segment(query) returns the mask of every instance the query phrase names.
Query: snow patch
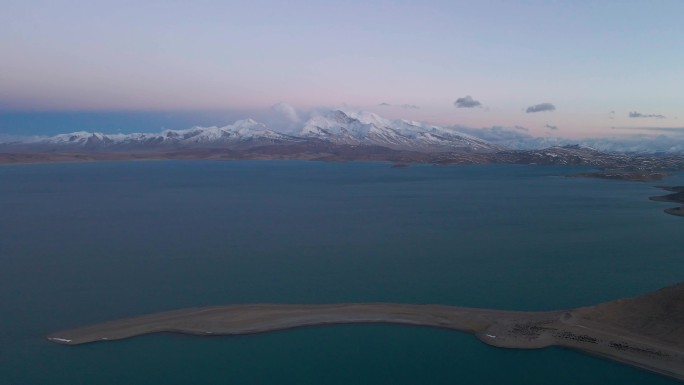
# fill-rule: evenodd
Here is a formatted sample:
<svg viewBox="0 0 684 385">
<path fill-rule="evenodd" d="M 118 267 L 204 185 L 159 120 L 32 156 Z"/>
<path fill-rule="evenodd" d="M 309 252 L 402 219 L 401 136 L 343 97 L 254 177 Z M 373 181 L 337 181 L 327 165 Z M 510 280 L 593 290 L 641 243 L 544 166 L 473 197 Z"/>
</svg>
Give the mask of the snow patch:
<svg viewBox="0 0 684 385">
<path fill-rule="evenodd" d="M 55 337 L 53 337 L 47 338 L 52 341 L 63 342 L 72 342 L 72 340 L 71 339 L 67 339 Z"/>
</svg>

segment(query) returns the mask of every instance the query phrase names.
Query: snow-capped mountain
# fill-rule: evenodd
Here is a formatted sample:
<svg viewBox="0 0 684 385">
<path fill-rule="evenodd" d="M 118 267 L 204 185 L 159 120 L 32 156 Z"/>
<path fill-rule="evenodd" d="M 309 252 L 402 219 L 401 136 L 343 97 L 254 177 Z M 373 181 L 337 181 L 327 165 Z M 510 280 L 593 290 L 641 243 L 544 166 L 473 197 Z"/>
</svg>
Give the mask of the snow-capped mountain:
<svg viewBox="0 0 684 385">
<path fill-rule="evenodd" d="M 180 130 L 166 130 L 156 133 L 110 134 L 82 131 L 48 137 L 23 137 L 0 134 L 0 152 L 63 151 L 148 151 L 197 147 L 239 149 L 275 145 L 306 144 L 310 147 L 319 145 L 378 146 L 394 150 L 408 150 L 426 153 L 439 153 L 446 152 L 479 154 L 511 150 L 527 150 L 531 151 L 575 144 L 610 153 L 655 154 L 683 154 L 684 142 L 681 137 L 660 135 L 604 138 L 572 139 L 553 137 L 534 137 L 523 128 L 492 127 L 475 129 L 461 126 L 442 127 L 409 120 L 390 120 L 368 112 L 352 112 L 338 109 L 315 114 L 302 124 L 296 115 L 289 116 L 287 128 L 277 121 L 271 122 L 277 130 L 252 119 L 239 120 L 227 126 L 197 127 Z"/>
<path fill-rule="evenodd" d="M 272 140 L 287 140 L 291 138 L 267 128 L 266 126 L 251 119 L 237 121 L 231 125 L 220 127 L 196 127 L 185 130 L 167 130 L 162 133 L 162 140 L 169 140 L 188 143 L 194 143 L 198 144 L 205 143 L 212 143 L 253 140 L 261 139 Z"/>
<path fill-rule="evenodd" d="M 478 138 L 450 129 L 407 120 L 389 120 L 372 113 L 364 112 L 347 112 L 340 110 L 334 110 L 326 113 L 314 116 L 306 122 L 299 135 L 304 138 L 314 138 L 339 144 L 362 145 L 378 145 L 392 148 L 407 149 L 438 150 L 454 150 L 483 152 L 500 150 L 501 148 Z"/>
<path fill-rule="evenodd" d="M 599 167 L 602 171 L 585 175 L 612 179 L 653 180 L 666 176 L 668 171 L 684 169 L 684 158 L 680 155 L 607 153 L 596 146 L 577 145 L 569 146 L 562 142 L 543 149 L 520 149 L 502 147 L 502 141 L 517 140 L 528 141 L 531 136 L 501 128 L 465 133 L 457 127 L 441 127 L 408 120 L 389 120 L 372 113 L 332 110 L 312 117 L 297 130 L 288 129 L 289 134 L 279 132 L 251 119 L 241 120 L 223 127 L 195 127 L 183 130 L 167 130 L 157 133 L 107 134 L 81 131 L 44 138 L 31 137 L 24 140 L 14 137 L 0 138 L 0 163 L 20 163 L 131 159 L 287 159 L 341 161 L 389 161 L 400 165 L 413 163 L 452 164 L 471 164 L 486 163 L 579 165 Z M 479 139 L 475 135 L 486 136 Z"/>
<path fill-rule="evenodd" d="M 173 148 L 206 147 L 219 148 L 238 148 L 270 144 L 315 143 L 326 143 L 358 146 L 369 145 L 380 146 L 392 149 L 432 152 L 454 151 L 459 152 L 491 152 L 501 150 L 501 147 L 451 128 L 446 128 L 408 120 L 389 120 L 369 112 L 347 112 L 340 110 L 334 110 L 311 117 L 295 134 L 286 134 L 274 131 L 265 125 L 252 119 L 239 120 L 232 124 L 221 127 L 195 127 L 183 130 L 167 130 L 157 133 L 110 134 L 83 131 L 57 135 L 24 144 L 27 146 L 49 148 L 64 148 L 94 150 L 134 150 Z"/>
<path fill-rule="evenodd" d="M 233 124 L 222 127 L 195 127 L 183 130 L 165 130 L 159 133 L 106 134 L 81 131 L 72 133 L 53 136 L 33 143 L 43 145 L 71 146 L 89 148 L 115 148 L 172 146 L 177 147 L 226 146 L 265 143 L 286 142 L 296 140 L 296 138 L 270 130 L 266 126 L 251 119 L 237 121 Z"/>
<path fill-rule="evenodd" d="M 40 141 L 38 143 L 65 145 L 75 144 L 84 146 L 103 145 L 115 143 L 120 135 L 108 135 L 100 133 L 94 133 L 82 131 L 64 134 L 60 134 Z"/>
</svg>

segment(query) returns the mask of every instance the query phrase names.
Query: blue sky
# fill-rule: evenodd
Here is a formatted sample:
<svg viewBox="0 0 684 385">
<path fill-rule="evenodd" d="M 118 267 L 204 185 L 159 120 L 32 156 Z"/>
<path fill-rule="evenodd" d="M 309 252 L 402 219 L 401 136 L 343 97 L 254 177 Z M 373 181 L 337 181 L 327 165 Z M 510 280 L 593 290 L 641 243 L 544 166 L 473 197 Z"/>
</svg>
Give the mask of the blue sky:
<svg viewBox="0 0 684 385">
<path fill-rule="evenodd" d="M 149 131 L 198 124 L 223 124 L 264 111 L 277 102 L 288 102 L 300 111 L 337 106 L 374 111 L 390 118 L 407 118 L 448 125 L 457 124 L 471 127 L 524 126 L 533 134 L 578 137 L 635 133 L 621 128 L 676 128 L 684 126 L 684 49 L 683 1 L 554 1 L 550 0 L 488 1 L 145 1 L 3 1 L 0 16 L 0 133 L 33 134 L 72 130 Z M 468 97 L 477 103 L 455 105 L 456 100 Z M 555 108 L 525 112 L 545 103 Z"/>
</svg>

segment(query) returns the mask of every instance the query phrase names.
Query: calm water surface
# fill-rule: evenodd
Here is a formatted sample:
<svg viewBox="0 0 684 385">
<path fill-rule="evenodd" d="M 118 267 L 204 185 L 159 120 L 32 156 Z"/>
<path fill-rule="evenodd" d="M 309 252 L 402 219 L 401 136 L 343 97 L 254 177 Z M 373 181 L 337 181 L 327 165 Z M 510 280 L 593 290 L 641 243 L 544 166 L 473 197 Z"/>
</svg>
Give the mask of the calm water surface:
<svg viewBox="0 0 684 385">
<path fill-rule="evenodd" d="M 661 213 L 670 204 L 647 201 L 648 196 L 660 193 L 649 184 L 561 177 L 581 169 L 568 167 L 510 166 L 413 167 L 396 170 L 383 163 L 233 162 L 174 161 L 2 166 L 0 170 L 0 384 L 24 384 L 434 384 L 675 384 L 673 380 L 563 349 L 529 351 L 494 349 L 465 334 L 436 329 L 375 325 L 353 325 L 311 328 L 249 336 L 200 338 L 177 335 L 152 335 L 129 340 L 72 347 L 49 344 L 42 336 L 56 330 L 113 319 L 183 307 L 252 302 L 305 303 L 380 301 L 446 304 L 506 309 L 537 310 L 575 307 L 639 294 L 684 280 L 684 257 L 680 251 L 684 219 Z M 665 183 L 684 184 L 681 175 Z"/>
</svg>

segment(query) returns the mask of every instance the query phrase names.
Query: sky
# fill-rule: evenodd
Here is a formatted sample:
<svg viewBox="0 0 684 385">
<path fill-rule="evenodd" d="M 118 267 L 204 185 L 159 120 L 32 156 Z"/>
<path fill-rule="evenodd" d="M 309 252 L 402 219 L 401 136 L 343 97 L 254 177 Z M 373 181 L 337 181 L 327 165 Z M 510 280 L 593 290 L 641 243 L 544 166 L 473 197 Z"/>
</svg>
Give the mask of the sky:
<svg viewBox="0 0 684 385">
<path fill-rule="evenodd" d="M 242 0 L 220 1 L 128 1 L 2 0 L 0 23 L 0 134 L 37 135 L 80 130 L 114 132 L 157 131 L 161 128 L 185 128 L 196 124 L 223 125 L 240 118 L 263 116 L 275 104 L 285 102 L 305 116 L 307 112 L 336 107 L 372 111 L 386 117 L 419 120 L 435 124 L 471 127 L 522 127 L 537 136 L 586 137 L 656 133 L 675 135 L 684 132 L 684 22 L 684 2 L 677 0 L 631 1 L 489 0 L 467 1 Z"/>
</svg>

